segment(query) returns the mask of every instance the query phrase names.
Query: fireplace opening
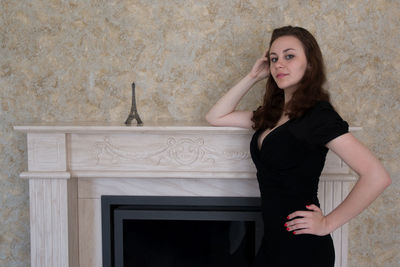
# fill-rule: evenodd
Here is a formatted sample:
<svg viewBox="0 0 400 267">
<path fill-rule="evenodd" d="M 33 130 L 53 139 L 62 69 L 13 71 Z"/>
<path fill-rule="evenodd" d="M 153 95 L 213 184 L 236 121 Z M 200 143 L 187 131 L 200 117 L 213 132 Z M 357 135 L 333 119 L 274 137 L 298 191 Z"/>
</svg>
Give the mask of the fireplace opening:
<svg viewBox="0 0 400 267">
<path fill-rule="evenodd" d="M 259 198 L 235 197 L 192 197 L 102 196 L 103 266 L 110 266 L 172 267 L 222 267 L 226 266 L 235 267 L 243 267 L 250 266 L 260 245 L 263 233 L 262 221 Z"/>
</svg>

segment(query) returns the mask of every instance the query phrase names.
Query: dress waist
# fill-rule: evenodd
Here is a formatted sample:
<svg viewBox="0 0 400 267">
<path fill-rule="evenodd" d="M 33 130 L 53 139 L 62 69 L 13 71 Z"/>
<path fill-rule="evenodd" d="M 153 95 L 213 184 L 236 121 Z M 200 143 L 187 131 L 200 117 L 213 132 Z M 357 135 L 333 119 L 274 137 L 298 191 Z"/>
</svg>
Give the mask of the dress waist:
<svg viewBox="0 0 400 267">
<path fill-rule="evenodd" d="M 319 207 L 320 205 L 318 198 L 316 194 L 306 194 L 302 195 L 294 194 L 278 194 L 280 193 L 266 194 L 264 192 L 261 197 L 262 201 L 262 211 L 265 224 L 273 225 L 277 225 L 281 228 L 286 221 L 287 221 L 286 217 L 290 214 L 296 211 L 302 210 L 307 211 L 306 205 L 310 205 L 313 204 Z"/>
</svg>

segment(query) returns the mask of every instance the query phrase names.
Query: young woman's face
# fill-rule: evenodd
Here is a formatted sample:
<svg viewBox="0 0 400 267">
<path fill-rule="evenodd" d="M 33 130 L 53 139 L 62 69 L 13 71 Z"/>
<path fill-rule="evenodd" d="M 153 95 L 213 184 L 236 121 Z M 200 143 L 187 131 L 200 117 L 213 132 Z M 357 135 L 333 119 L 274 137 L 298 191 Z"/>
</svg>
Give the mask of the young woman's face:
<svg viewBox="0 0 400 267">
<path fill-rule="evenodd" d="M 269 51 L 270 63 L 270 71 L 278 87 L 292 93 L 297 89 L 299 83 L 303 77 L 307 66 L 307 61 L 305 53 L 302 44 L 296 37 L 290 36 L 282 36 L 275 40 L 272 44 Z"/>
</svg>

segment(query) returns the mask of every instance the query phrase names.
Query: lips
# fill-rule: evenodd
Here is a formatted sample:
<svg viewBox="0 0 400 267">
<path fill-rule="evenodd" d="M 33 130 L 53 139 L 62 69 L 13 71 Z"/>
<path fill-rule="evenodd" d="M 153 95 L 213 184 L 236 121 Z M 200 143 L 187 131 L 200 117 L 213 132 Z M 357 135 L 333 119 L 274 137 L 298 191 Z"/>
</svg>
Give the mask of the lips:
<svg viewBox="0 0 400 267">
<path fill-rule="evenodd" d="M 284 77 L 288 75 L 289 74 L 280 73 L 276 75 L 276 79 L 277 77 L 279 79 Z"/>
</svg>

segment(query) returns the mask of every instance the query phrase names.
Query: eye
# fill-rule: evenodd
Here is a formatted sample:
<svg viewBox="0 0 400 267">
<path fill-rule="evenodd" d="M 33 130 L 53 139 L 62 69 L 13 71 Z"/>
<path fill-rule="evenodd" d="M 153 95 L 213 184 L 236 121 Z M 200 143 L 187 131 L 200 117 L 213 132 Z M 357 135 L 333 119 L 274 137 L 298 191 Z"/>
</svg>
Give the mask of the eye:
<svg viewBox="0 0 400 267">
<path fill-rule="evenodd" d="M 285 56 L 285 59 L 289 60 L 295 57 L 294 56 L 294 55 L 289 54 Z"/>
<path fill-rule="evenodd" d="M 277 62 L 278 58 L 276 57 L 272 58 L 269 60 L 274 63 Z"/>
</svg>

